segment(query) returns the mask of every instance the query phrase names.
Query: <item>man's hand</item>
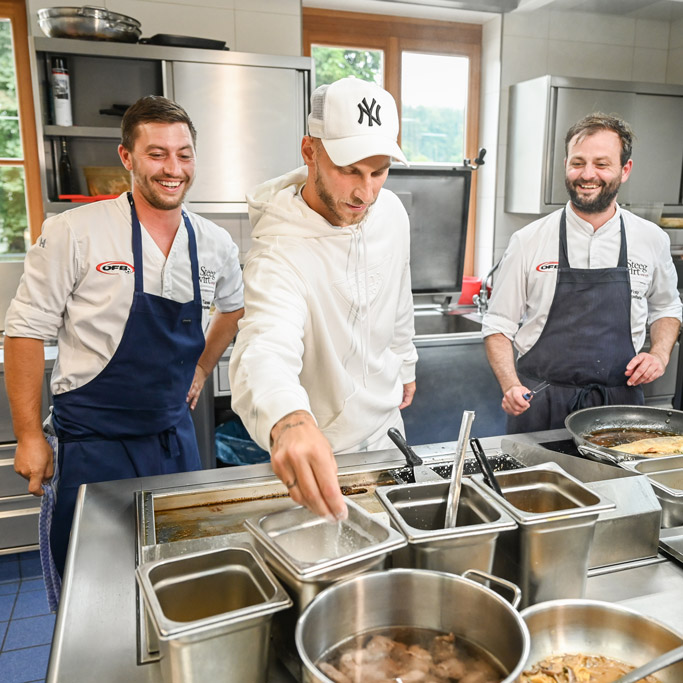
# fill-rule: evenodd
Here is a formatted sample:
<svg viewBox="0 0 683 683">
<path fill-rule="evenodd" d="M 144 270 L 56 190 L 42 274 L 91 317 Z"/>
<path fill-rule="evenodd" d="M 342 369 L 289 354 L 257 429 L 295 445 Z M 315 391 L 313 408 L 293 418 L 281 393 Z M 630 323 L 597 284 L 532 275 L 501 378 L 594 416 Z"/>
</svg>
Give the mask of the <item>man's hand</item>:
<svg viewBox="0 0 683 683">
<path fill-rule="evenodd" d="M 416 382 L 412 381 L 403 385 L 403 399 L 399 407 L 401 410 L 407 406 L 411 405 L 416 389 Z"/>
<path fill-rule="evenodd" d="M 41 484 L 53 476 L 53 456 L 52 449 L 42 434 L 22 440 L 18 444 L 15 452 L 14 465 L 15 471 L 29 481 L 28 492 L 36 496 L 41 496 L 45 493 Z"/>
<path fill-rule="evenodd" d="M 202 390 L 208 376 L 208 373 L 204 371 L 201 365 L 197 364 L 192 382 L 185 401 L 190 404 L 190 409 L 194 410 Z"/>
<path fill-rule="evenodd" d="M 656 353 L 641 352 L 632 359 L 626 367 L 625 375 L 629 378 L 627 382 L 627 386 L 636 386 L 642 384 L 651 382 L 663 375 L 665 370 L 668 359 L 663 359 Z"/>
<path fill-rule="evenodd" d="M 290 495 L 295 502 L 305 506 L 314 513 L 331 521 L 345 519 L 349 513 L 337 480 L 337 465 L 330 444 L 317 426 L 311 414 L 306 411 L 300 410 L 289 414 L 280 420 L 271 430 L 271 463 L 274 472 L 288 488 Z"/>
<path fill-rule="evenodd" d="M 530 401 L 526 399 L 522 396 L 530 390 L 522 384 L 515 384 L 507 389 L 504 393 L 502 403 L 502 407 L 505 412 L 510 415 L 517 416 L 526 411 L 530 406 Z"/>
</svg>

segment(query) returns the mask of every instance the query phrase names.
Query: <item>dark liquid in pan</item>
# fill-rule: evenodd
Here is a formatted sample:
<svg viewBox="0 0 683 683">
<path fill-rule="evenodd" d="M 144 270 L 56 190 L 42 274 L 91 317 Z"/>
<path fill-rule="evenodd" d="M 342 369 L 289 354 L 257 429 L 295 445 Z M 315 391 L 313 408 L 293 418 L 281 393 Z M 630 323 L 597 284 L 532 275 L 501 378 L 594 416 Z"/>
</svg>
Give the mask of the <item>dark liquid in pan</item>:
<svg viewBox="0 0 683 683">
<path fill-rule="evenodd" d="M 608 448 L 644 439 L 650 438 L 670 436 L 675 436 L 680 435 L 676 432 L 653 429 L 635 428 L 609 428 L 611 429 L 597 430 L 585 436 L 588 441 L 596 445 Z"/>
</svg>

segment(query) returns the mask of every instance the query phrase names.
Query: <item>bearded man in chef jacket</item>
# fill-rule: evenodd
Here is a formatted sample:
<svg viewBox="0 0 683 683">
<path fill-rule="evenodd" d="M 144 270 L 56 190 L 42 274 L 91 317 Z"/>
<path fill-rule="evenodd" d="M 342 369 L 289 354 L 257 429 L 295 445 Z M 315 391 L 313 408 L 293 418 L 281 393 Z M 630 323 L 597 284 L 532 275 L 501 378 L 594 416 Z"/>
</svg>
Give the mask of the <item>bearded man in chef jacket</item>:
<svg viewBox="0 0 683 683">
<path fill-rule="evenodd" d="M 392 159 L 408 164 L 397 143 L 398 115 L 393 97 L 379 86 L 350 77 L 317 88 L 312 95 L 308 134 L 300 146 L 306 166 L 263 184 L 248 197 L 253 243 L 245 263 L 245 313 L 230 361 L 231 404 L 259 445 L 270 450 L 272 467 L 295 501 L 330 519 L 342 519 L 348 514 L 338 482 L 334 454 L 394 447 L 387 435 L 388 428 L 403 428 L 400 410 L 411 403 L 415 389 L 416 353 L 409 260 L 409 219 L 398 197 L 383 187 Z"/>
<path fill-rule="evenodd" d="M 52 511 L 45 502 L 53 497 L 52 483 L 57 483 L 58 493 L 49 535 L 56 571 L 62 575 L 78 486 L 87 483 L 202 469 L 190 409 L 194 407 L 207 377 L 233 337 L 244 308 L 238 249 L 224 229 L 184 209 L 182 202 L 194 179 L 196 131 L 188 115 L 179 105 L 160 96 L 143 97 L 126 111 L 122 121 L 122 140 L 118 150 L 124 167 L 131 172 L 132 192 L 64 212 L 45 221 L 41 235 L 26 256 L 25 271 L 5 321 L 5 375 L 17 443 L 14 470 L 29 480 L 28 491 L 38 497 L 46 491 L 40 518 L 47 524 Z M 41 423 L 41 386 L 44 370 L 44 341 L 56 338 L 58 351 L 51 379 L 54 406 L 44 432 Z M 45 437 L 58 442 L 58 458 Z M 216 309 L 209 323 L 209 310 L 213 302 Z"/>
<path fill-rule="evenodd" d="M 617 193 L 631 173 L 633 133 L 626 121 L 596 112 L 575 123 L 565 135 L 565 184 L 570 197 L 566 207 L 534 222 L 514 234 L 504 255 L 483 326 L 487 356 L 503 391 L 502 407 L 508 415 L 508 434 L 562 428 L 568 414 L 582 408 L 611 404 L 643 405 L 643 386 L 663 375 L 680 328 L 681 303 L 667 235 L 658 226 L 618 206 Z M 549 387 L 529 398 L 524 395 L 545 380 Z M 641 351 L 649 324 L 651 343 L 649 352 Z"/>
</svg>

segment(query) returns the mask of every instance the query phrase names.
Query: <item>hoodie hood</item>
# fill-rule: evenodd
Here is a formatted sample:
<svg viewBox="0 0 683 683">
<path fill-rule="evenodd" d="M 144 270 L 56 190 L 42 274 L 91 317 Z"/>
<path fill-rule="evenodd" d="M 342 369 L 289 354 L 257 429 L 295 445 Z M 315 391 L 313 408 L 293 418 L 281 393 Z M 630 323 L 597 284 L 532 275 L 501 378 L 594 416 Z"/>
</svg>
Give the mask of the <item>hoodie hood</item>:
<svg viewBox="0 0 683 683">
<path fill-rule="evenodd" d="M 352 231 L 354 226 L 335 226 L 328 222 L 325 218 L 309 207 L 300 195 L 301 190 L 308 180 L 308 168 L 304 166 L 277 178 L 270 180 L 255 188 L 253 192 L 246 196 L 249 216 L 252 227 L 252 237 L 279 236 L 318 238 L 328 236 L 333 236 Z M 371 206 L 364 219 L 359 225 L 363 224 L 372 211 Z"/>
</svg>

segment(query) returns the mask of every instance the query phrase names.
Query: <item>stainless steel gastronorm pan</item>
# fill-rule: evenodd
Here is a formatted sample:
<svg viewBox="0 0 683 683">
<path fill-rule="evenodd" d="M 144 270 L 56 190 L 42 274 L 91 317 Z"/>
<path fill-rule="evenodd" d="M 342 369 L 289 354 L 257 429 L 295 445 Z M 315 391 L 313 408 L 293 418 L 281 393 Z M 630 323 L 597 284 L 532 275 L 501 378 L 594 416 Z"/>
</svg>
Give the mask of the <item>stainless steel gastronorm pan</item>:
<svg viewBox="0 0 683 683">
<path fill-rule="evenodd" d="M 670 528 L 683 524 L 683 454 L 652 459 L 622 463 L 624 467 L 646 476 L 662 507 L 662 520 L 661 524 L 663 528 Z"/>
<path fill-rule="evenodd" d="M 487 572 L 491 572 L 496 540 L 501 532 L 515 528 L 516 524 L 509 514 L 492 498 L 469 481 L 463 479 L 455 527 L 444 528 L 449 482 L 428 482 L 377 489 L 376 493 L 389 514 L 392 524 L 408 539 L 408 547 L 393 553 L 393 566 L 444 571 L 458 575 L 468 569 L 477 569 Z"/>
<path fill-rule="evenodd" d="M 517 584 L 522 591 L 522 605 L 527 606 L 545 600 L 559 598 L 581 598 L 585 593 L 589 554 L 599 512 L 615 508 L 615 504 L 607 500 L 564 471 L 559 465 L 552 463 L 501 473 L 497 477 L 503 496 L 497 494 L 486 487 L 480 474 L 472 478 L 475 484 L 485 489 L 517 523 L 517 530 L 502 534 L 497 543 L 493 573 Z"/>
</svg>

